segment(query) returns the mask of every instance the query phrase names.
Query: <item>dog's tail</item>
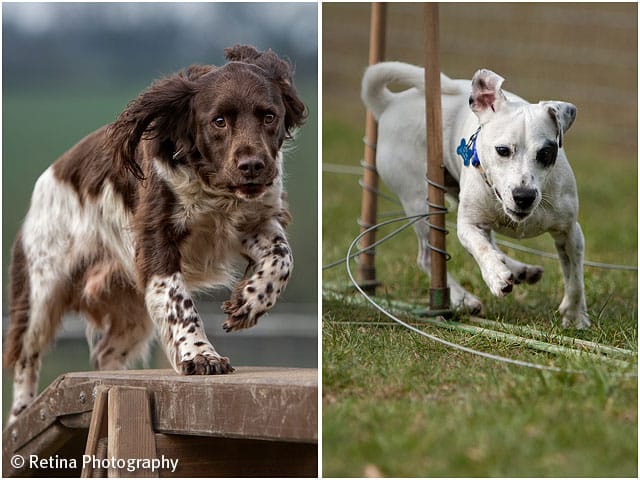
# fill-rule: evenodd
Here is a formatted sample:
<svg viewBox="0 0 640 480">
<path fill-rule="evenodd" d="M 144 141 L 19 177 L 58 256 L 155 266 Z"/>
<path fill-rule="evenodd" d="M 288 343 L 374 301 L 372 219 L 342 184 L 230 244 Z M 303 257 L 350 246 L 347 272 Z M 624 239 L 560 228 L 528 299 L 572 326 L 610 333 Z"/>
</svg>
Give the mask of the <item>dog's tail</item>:
<svg viewBox="0 0 640 480">
<path fill-rule="evenodd" d="M 396 94 L 390 91 L 386 86 L 390 83 L 396 83 L 417 89 L 424 92 L 424 68 L 400 62 L 383 62 L 371 66 L 367 68 L 363 77 L 361 95 L 363 102 L 377 120 L 384 112 Z M 445 75 L 441 73 L 441 94 L 455 95 L 461 93 L 460 87 Z"/>
</svg>

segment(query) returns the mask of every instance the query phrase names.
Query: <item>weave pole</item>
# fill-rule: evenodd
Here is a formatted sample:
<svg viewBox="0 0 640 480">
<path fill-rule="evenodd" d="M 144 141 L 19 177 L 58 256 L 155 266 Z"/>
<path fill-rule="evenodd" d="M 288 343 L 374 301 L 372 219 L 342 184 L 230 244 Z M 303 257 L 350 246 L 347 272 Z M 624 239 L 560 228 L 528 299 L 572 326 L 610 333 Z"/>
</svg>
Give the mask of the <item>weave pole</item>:
<svg viewBox="0 0 640 480">
<path fill-rule="evenodd" d="M 377 123 L 371 112 L 367 111 L 366 116 L 365 137 L 363 187 L 360 223 L 361 233 L 377 223 L 377 203 L 378 175 L 375 167 L 376 163 Z M 384 59 L 386 29 L 386 3 L 372 3 L 369 48 L 369 66 L 378 63 Z M 374 293 L 377 285 L 375 266 L 375 251 L 373 249 L 359 255 L 358 272 L 358 284 L 368 293 Z M 371 231 L 362 238 L 359 246 L 362 251 L 375 243 L 375 231 Z"/>
<path fill-rule="evenodd" d="M 446 212 L 445 201 L 445 180 L 443 158 L 442 135 L 442 118 L 439 49 L 439 7 L 437 3 L 425 3 L 424 10 L 425 34 L 425 91 L 427 155 L 427 176 L 428 188 L 427 201 L 430 213 Z M 429 296 L 431 310 L 435 312 L 449 310 L 450 303 L 446 269 L 446 242 L 445 213 L 429 216 L 429 233 L 431 276 L 431 284 Z"/>
</svg>

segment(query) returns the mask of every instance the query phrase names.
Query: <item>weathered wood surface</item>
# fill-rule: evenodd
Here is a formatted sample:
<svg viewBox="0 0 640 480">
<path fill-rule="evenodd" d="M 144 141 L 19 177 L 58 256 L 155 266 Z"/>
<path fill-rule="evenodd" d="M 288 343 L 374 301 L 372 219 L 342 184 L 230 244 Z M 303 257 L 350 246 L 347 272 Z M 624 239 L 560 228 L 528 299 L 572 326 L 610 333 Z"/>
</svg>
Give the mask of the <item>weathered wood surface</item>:
<svg viewBox="0 0 640 480">
<path fill-rule="evenodd" d="M 317 477 L 317 444 L 235 439 L 225 439 L 210 437 L 156 434 L 157 457 L 180 458 L 179 464 L 174 472 L 169 469 L 161 469 L 159 473 L 161 478 L 218 477 Z"/>
<path fill-rule="evenodd" d="M 108 430 L 107 416 L 108 412 L 108 387 L 100 386 L 97 388 L 92 415 L 89 425 L 89 429 L 85 449 L 85 455 L 101 457 L 103 455 L 98 455 L 100 440 L 107 438 Z M 83 465 L 81 477 L 88 478 L 92 477 L 94 473 L 93 464 L 90 463 Z"/>
<path fill-rule="evenodd" d="M 151 459 L 156 458 L 156 446 L 150 413 L 148 393 L 146 389 L 138 387 L 116 387 L 109 389 L 108 408 L 108 437 L 107 456 L 124 459 L 130 458 L 141 459 Z M 108 476 L 112 478 L 133 477 L 158 477 L 158 473 L 143 469 L 137 469 L 129 473 L 125 467 L 116 466 L 109 467 Z"/>
<path fill-rule="evenodd" d="M 238 367 L 234 374 L 219 376 L 180 376 L 169 370 L 152 370 L 73 373 L 62 375 L 40 394 L 29 408 L 21 414 L 16 422 L 3 431 L 3 472 L 5 476 L 24 473 L 13 469 L 9 462 L 12 455 L 18 453 L 25 456 L 55 451 L 52 445 L 63 445 L 72 441 L 85 442 L 96 395 L 101 387 L 139 387 L 146 390 L 150 398 L 152 428 L 155 433 L 261 440 L 294 443 L 317 444 L 318 398 L 317 370 L 261 367 Z M 43 443 L 39 438 L 48 438 Z"/>
</svg>

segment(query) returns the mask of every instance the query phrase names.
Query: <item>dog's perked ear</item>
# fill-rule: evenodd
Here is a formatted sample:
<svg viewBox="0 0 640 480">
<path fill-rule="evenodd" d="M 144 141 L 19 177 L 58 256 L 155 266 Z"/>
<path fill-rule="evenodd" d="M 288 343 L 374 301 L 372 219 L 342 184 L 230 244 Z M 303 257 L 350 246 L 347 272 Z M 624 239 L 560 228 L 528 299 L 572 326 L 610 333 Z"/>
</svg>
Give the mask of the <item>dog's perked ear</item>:
<svg viewBox="0 0 640 480">
<path fill-rule="evenodd" d="M 144 173 L 136 158 L 136 149 L 143 136 L 155 139 L 162 150 L 176 149 L 176 145 L 188 149 L 194 144 L 194 139 L 190 137 L 192 130 L 192 100 L 196 92 L 196 84 L 190 77 L 198 77 L 205 73 L 205 68 L 191 67 L 185 70 L 169 77 L 156 81 L 128 105 L 115 122 L 108 127 L 108 141 L 113 148 L 116 165 L 129 171 L 138 179 L 144 179 Z"/>
<path fill-rule="evenodd" d="M 273 51 L 269 50 L 262 52 L 251 46 L 243 45 L 238 45 L 224 49 L 225 57 L 230 61 L 237 61 L 256 65 L 265 71 L 268 77 L 274 80 L 279 86 L 282 94 L 282 98 L 285 108 L 285 127 L 288 138 L 291 138 L 294 129 L 302 125 L 307 117 L 308 113 L 304 104 L 299 97 L 293 83 L 293 68 L 288 62 L 278 57 Z"/>
<path fill-rule="evenodd" d="M 485 69 L 480 69 L 474 75 L 472 81 L 472 91 L 469 100 L 469 104 L 472 110 L 479 119 L 481 124 L 486 122 L 493 114 L 501 109 L 507 101 L 506 97 L 501 88 L 504 78 L 489 70 Z"/>
<path fill-rule="evenodd" d="M 555 124 L 558 132 L 558 147 L 562 149 L 563 141 L 563 135 L 571 126 L 575 120 L 577 109 L 573 104 L 567 102 L 557 101 L 543 101 L 538 103 L 547 109 L 548 112 Z"/>
</svg>

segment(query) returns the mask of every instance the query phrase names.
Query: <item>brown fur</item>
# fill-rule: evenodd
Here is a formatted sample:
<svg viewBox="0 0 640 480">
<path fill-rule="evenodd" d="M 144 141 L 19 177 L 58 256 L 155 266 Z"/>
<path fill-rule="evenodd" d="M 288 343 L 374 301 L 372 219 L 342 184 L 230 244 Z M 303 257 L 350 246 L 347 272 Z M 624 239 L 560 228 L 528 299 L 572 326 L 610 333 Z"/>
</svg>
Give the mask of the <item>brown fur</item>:
<svg viewBox="0 0 640 480">
<path fill-rule="evenodd" d="M 22 347 L 21 339 L 28 327 L 29 319 L 29 300 L 30 288 L 27 262 L 21 240 L 21 236 L 18 232 L 12 251 L 12 262 L 10 268 L 10 287 L 9 294 L 10 316 L 11 321 L 5 339 L 5 348 L 3 357 L 4 365 L 8 368 L 13 367 L 21 355 Z"/>
<path fill-rule="evenodd" d="M 136 247 L 135 256 L 136 278 L 132 279 L 105 245 L 77 262 L 70 277 L 52 287 L 49 321 L 41 337 L 51 340 L 64 312 L 74 310 L 84 313 L 98 330 L 109 326 L 107 337 L 123 336 L 134 327 L 145 333 L 151 326 L 144 305 L 144 292 L 151 277 L 185 270 L 185 277 L 205 281 L 215 255 L 208 256 L 204 250 L 223 246 L 240 250 L 239 240 L 229 236 L 233 230 L 245 236 L 273 217 L 284 227 L 291 220 L 287 208 L 253 207 L 253 211 L 237 212 L 239 192 L 250 198 L 268 189 L 281 174 L 276 165 L 275 158 L 283 143 L 306 118 L 306 110 L 293 87 L 291 66 L 271 52 L 259 52 L 252 47 L 236 46 L 224 51 L 230 63 L 222 67 L 196 65 L 156 82 L 130 103 L 115 122 L 87 136 L 60 158 L 53 166 L 54 177 L 75 191 L 83 208 L 97 203 L 109 184 L 131 218 Z M 13 367 L 23 356 L 23 338 L 28 327 L 30 283 L 27 258 L 19 234 L 12 253 L 10 298 L 10 323 L 5 343 L 4 362 Z M 157 160 L 170 172 L 193 171 L 191 181 L 207 191 L 210 213 L 198 202 L 189 203 L 190 191 L 178 191 L 156 172 Z M 98 367 L 106 365 L 114 355 L 126 356 L 129 352 L 115 351 L 109 342 L 100 340 L 94 351 L 94 361 Z M 224 130 L 212 128 L 212 114 L 222 111 L 227 119 L 238 118 L 238 124 Z M 271 124 L 256 123 L 246 112 L 274 112 L 279 120 Z M 250 176 L 237 166 L 245 159 L 260 162 L 260 170 Z M 236 304 L 239 293 L 233 293 Z M 243 132 L 231 135 L 231 130 Z"/>
</svg>

